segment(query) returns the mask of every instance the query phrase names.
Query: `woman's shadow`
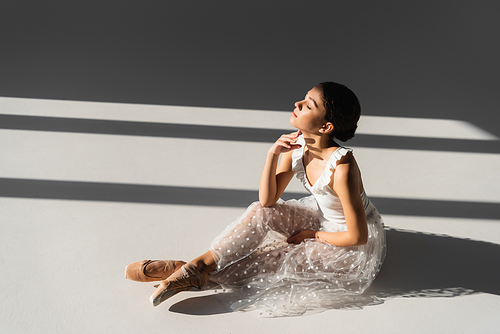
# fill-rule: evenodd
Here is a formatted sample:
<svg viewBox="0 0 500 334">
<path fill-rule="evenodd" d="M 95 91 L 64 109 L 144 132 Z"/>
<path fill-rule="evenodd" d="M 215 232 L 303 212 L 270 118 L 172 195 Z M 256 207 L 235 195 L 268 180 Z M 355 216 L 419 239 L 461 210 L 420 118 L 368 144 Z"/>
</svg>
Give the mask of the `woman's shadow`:
<svg viewBox="0 0 500 334">
<path fill-rule="evenodd" d="M 342 309 L 360 308 L 383 303 L 385 300 L 396 297 L 425 298 L 440 297 L 455 297 L 477 293 L 487 293 L 500 295 L 500 245 L 486 242 L 418 232 L 405 230 L 387 229 L 387 255 L 381 271 L 376 279 L 370 287 L 363 295 L 335 308 Z M 229 293 L 218 293 L 209 295 L 185 299 L 171 306 L 169 310 L 173 312 L 195 315 L 208 315 L 232 312 L 230 305 L 236 300 L 236 295 Z"/>
</svg>

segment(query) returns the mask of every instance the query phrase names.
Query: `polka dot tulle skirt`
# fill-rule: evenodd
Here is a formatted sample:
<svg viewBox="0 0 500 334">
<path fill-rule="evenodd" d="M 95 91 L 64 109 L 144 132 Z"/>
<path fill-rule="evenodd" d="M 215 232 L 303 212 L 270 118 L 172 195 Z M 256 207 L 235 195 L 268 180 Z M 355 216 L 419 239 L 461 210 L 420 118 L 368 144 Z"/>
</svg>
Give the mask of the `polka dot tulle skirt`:
<svg viewBox="0 0 500 334">
<path fill-rule="evenodd" d="M 232 290 L 236 297 L 231 306 L 233 310 L 249 310 L 260 309 L 263 316 L 292 316 L 321 311 L 330 308 L 336 308 L 363 293 L 375 278 L 379 271 L 385 256 L 385 233 L 382 219 L 375 207 L 370 202 L 366 210 L 369 235 L 366 245 L 350 247 L 337 247 L 317 239 L 307 239 L 299 245 L 286 243 L 286 239 L 297 231 L 305 229 L 335 232 L 347 230 L 345 224 L 334 224 L 324 221 L 318 211 L 314 198 L 308 197 L 300 200 L 280 201 L 272 207 L 263 207 L 257 202 L 250 205 L 244 214 L 231 224 L 213 241 L 210 249 L 217 262 L 217 270 L 210 275 L 210 280 Z"/>
</svg>

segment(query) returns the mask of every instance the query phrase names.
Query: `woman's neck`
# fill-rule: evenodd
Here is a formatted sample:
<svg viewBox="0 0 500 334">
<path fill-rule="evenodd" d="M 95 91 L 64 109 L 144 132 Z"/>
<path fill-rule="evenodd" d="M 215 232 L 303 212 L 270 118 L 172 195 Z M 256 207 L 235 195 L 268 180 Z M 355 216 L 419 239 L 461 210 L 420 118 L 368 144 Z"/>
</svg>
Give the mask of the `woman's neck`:
<svg viewBox="0 0 500 334">
<path fill-rule="evenodd" d="M 320 158 L 324 159 L 331 154 L 332 149 L 336 149 L 340 146 L 334 141 L 326 134 L 322 135 L 303 133 L 305 143 L 307 147 L 309 152 Z"/>
</svg>

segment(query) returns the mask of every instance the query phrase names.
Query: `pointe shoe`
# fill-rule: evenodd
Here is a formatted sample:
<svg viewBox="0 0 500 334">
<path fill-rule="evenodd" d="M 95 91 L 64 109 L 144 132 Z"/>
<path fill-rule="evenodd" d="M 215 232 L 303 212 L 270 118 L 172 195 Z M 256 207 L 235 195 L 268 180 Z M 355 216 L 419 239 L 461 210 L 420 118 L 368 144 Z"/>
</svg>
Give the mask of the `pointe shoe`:
<svg viewBox="0 0 500 334">
<path fill-rule="evenodd" d="M 200 272 L 196 266 L 190 263 L 186 263 L 181 269 L 184 275 L 161 282 L 155 292 L 151 295 L 150 300 L 154 306 L 157 306 L 164 301 L 169 298 L 182 291 L 198 291 L 207 285 L 208 273 Z"/>
<path fill-rule="evenodd" d="M 134 281 L 145 282 L 159 281 L 164 280 L 174 273 L 175 269 L 175 262 L 180 262 L 185 265 L 185 262 L 181 261 L 165 260 L 165 265 L 162 275 L 158 277 L 154 277 L 146 275 L 145 270 L 147 265 L 160 260 L 144 260 L 127 265 L 125 271 L 125 278 L 129 279 Z"/>
</svg>

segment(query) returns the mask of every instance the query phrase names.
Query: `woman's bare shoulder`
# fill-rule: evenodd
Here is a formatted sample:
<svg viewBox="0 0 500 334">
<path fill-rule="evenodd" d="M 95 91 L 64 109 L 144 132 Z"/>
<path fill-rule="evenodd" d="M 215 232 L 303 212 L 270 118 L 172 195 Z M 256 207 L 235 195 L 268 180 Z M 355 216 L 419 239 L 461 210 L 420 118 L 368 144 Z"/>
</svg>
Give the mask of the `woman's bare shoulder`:
<svg viewBox="0 0 500 334">
<path fill-rule="evenodd" d="M 355 186 L 359 186 L 360 181 L 360 171 L 357 163 L 355 158 L 352 153 L 353 152 L 349 152 L 339 160 L 336 167 L 334 171 L 333 179 L 333 183 L 334 187 L 341 186 L 346 186 L 350 188 L 355 185 Z"/>
</svg>

